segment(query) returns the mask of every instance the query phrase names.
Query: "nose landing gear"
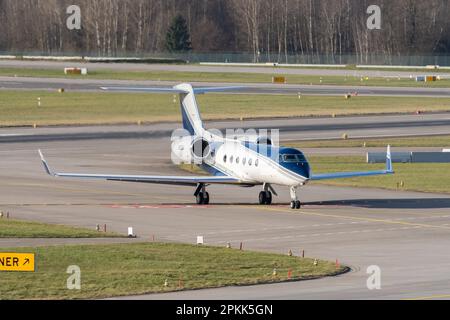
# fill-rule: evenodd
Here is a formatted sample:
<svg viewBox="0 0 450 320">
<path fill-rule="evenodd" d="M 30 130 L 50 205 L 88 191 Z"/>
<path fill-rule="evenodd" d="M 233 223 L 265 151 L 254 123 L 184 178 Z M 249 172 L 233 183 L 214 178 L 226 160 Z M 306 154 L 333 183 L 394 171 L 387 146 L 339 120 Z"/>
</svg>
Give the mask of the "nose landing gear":
<svg viewBox="0 0 450 320">
<path fill-rule="evenodd" d="M 301 208 L 302 204 L 300 200 L 298 199 L 297 192 L 297 187 L 291 187 L 291 191 L 290 189 L 291 194 L 291 198 L 292 200 L 290 205 L 291 209 L 297 209 L 297 210 Z"/>
</svg>

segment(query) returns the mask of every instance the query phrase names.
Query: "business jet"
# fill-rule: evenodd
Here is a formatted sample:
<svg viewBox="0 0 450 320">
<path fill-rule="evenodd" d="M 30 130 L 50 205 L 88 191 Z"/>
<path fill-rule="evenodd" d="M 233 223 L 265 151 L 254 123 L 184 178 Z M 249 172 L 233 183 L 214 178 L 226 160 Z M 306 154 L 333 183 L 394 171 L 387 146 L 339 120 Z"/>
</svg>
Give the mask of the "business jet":
<svg viewBox="0 0 450 320">
<path fill-rule="evenodd" d="M 309 163 L 303 152 L 299 150 L 275 145 L 269 137 L 237 138 L 229 138 L 220 136 L 205 129 L 196 101 L 196 95 L 237 89 L 236 87 L 220 88 L 194 88 L 189 84 L 181 84 L 171 88 L 101 88 L 108 91 L 120 91 L 177 94 L 180 96 L 180 101 L 183 127 L 187 134 L 174 140 L 172 144 L 172 150 L 183 163 L 194 163 L 210 175 L 200 176 L 160 176 L 138 175 L 95 174 L 75 173 L 58 173 L 51 170 L 40 149 L 39 153 L 46 173 L 54 177 L 84 179 L 101 179 L 109 181 L 144 183 L 189 186 L 196 189 L 194 195 L 197 205 L 208 205 L 211 197 L 207 191 L 208 186 L 217 184 L 250 187 L 261 186 L 262 190 L 259 194 L 259 205 L 272 205 L 273 195 L 278 196 L 273 186 L 286 186 L 290 188 L 291 202 L 289 206 L 293 209 L 300 209 L 302 204 L 298 196 L 298 189 L 311 181 L 333 179 L 394 174 L 392 162 L 390 146 L 387 147 L 386 170 L 359 172 L 350 172 L 323 174 L 313 174 Z"/>
</svg>

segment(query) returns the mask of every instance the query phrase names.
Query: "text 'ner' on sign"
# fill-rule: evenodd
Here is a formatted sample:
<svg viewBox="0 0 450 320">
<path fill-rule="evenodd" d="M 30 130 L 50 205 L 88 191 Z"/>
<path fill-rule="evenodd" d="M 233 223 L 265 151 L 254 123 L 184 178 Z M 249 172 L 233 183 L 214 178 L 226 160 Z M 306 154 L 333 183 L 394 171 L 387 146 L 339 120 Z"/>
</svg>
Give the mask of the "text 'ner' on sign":
<svg viewBox="0 0 450 320">
<path fill-rule="evenodd" d="M 35 253 L 0 253 L 0 271 L 21 272 L 35 272 Z"/>
</svg>

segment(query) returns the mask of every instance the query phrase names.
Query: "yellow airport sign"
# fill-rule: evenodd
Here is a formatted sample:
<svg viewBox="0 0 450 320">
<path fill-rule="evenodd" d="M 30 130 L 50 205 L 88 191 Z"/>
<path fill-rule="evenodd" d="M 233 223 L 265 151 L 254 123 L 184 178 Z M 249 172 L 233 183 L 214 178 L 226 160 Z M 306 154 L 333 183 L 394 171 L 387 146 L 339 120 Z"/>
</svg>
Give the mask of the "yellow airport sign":
<svg viewBox="0 0 450 320">
<path fill-rule="evenodd" d="M 277 76 L 272 78 L 272 82 L 275 84 L 286 84 L 286 78 L 281 76 Z"/>
<path fill-rule="evenodd" d="M 0 271 L 21 272 L 35 272 L 35 253 L 0 253 Z"/>
</svg>

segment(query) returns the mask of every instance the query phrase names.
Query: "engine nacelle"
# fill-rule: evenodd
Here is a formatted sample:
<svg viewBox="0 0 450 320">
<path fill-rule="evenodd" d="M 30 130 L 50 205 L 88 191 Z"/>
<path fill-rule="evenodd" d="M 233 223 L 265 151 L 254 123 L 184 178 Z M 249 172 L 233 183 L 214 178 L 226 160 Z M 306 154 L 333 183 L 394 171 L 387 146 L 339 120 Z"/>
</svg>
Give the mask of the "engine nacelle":
<svg viewBox="0 0 450 320">
<path fill-rule="evenodd" d="M 189 136 L 187 137 L 178 137 L 172 141 L 172 156 L 174 161 L 178 163 L 192 164 L 193 163 L 201 162 L 211 156 L 212 148 L 208 141 L 200 138 L 196 138 Z"/>
<path fill-rule="evenodd" d="M 211 153 L 211 148 L 209 142 L 203 139 L 198 138 L 192 142 L 191 151 L 194 160 L 203 160 L 209 157 Z"/>
</svg>

